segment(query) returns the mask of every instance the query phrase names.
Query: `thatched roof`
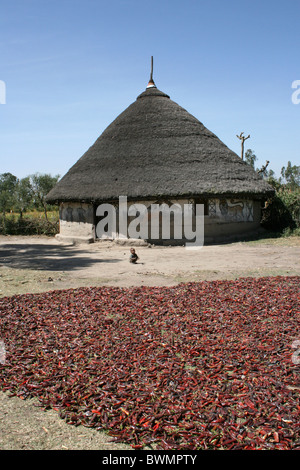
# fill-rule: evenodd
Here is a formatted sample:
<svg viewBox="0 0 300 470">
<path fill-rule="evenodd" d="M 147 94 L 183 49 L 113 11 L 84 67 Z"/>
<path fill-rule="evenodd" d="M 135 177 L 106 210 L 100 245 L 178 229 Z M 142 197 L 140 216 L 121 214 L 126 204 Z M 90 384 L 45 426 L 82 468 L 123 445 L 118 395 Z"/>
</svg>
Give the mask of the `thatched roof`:
<svg viewBox="0 0 300 470">
<path fill-rule="evenodd" d="M 48 194 L 47 201 L 53 203 L 72 201 L 93 202 L 116 200 L 120 195 L 133 199 L 168 197 L 190 197 L 194 195 L 209 196 L 245 196 L 259 198 L 273 194 L 273 190 L 253 169 L 222 142 L 197 119 L 180 106 L 171 100 L 169 96 L 152 86 L 138 96 L 136 100 L 110 124 L 96 141 Z"/>
</svg>

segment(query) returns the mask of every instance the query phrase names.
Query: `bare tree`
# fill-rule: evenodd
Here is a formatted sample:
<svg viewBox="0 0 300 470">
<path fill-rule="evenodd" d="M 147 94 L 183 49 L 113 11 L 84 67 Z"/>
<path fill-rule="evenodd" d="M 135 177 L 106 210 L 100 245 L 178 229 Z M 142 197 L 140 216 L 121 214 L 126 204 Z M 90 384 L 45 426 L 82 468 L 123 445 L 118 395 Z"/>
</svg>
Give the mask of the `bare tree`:
<svg viewBox="0 0 300 470">
<path fill-rule="evenodd" d="M 270 162 L 268 161 L 265 162 L 267 163 L 260 168 L 262 169 L 257 170 L 258 175 L 259 174 L 262 174 L 264 177 L 267 173 L 266 174 L 266 170 Z"/>
<path fill-rule="evenodd" d="M 243 161 L 244 155 L 244 143 L 249 137 L 250 139 L 250 135 L 249 134 L 246 138 L 243 134 L 245 133 L 243 132 L 241 132 L 239 136 L 237 134 L 237 138 L 241 140 L 241 158 Z"/>
</svg>

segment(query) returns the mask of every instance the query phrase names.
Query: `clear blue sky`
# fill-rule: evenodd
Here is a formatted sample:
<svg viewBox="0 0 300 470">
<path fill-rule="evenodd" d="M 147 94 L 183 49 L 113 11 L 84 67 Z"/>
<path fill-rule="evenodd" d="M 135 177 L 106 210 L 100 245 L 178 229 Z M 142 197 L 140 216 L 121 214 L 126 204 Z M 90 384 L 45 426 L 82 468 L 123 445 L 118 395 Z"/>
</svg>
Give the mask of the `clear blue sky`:
<svg viewBox="0 0 300 470">
<path fill-rule="evenodd" d="M 240 142 L 235 135 L 243 131 L 251 136 L 244 149 L 251 148 L 258 157 L 258 167 L 270 160 L 270 167 L 279 175 L 281 167 L 289 160 L 294 164 L 300 165 L 300 105 L 292 104 L 292 82 L 300 79 L 299 53 L 300 37 L 300 0 L 179 0 L 2 0 L 0 11 L 0 80 L 6 84 L 6 104 L 0 104 L 0 173 L 11 172 L 20 178 L 36 172 L 64 175 L 106 128 L 146 87 L 150 73 L 150 57 L 154 55 L 154 79 L 158 88 L 170 95 L 171 99 L 189 111 L 236 153 L 240 154 Z"/>
</svg>

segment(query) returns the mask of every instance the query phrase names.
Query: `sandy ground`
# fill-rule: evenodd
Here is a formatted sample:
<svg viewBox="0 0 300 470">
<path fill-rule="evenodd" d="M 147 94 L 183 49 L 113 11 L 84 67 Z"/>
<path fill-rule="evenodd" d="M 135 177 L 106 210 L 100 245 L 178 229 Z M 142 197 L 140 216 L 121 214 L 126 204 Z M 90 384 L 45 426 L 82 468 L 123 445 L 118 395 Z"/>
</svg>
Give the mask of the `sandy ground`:
<svg viewBox="0 0 300 470">
<path fill-rule="evenodd" d="M 127 287 L 139 285 L 168 286 L 182 282 L 219 279 L 233 279 L 244 276 L 292 275 L 299 274 L 300 237 L 295 237 L 218 245 L 205 246 L 193 252 L 183 247 L 135 246 L 140 259 L 136 265 L 129 263 L 130 246 L 121 246 L 113 242 L 98 242 L 87 245 L 73 245 L 59 243 L 55 238 L 39 237 L 0 237 L 0 296 L 7 296 L 19 293 L 36 292 L 90 285 L 109 285 Z"/>
<path fill-rule="evenodd" d="M 295 237 L 280 239 L 266 239 L 258 241 L 206 246 L 196 251 L 190 251 L 183 247 L 135 246 L 140 259 L 136 265 L 129 263 L 129 246 L 124 246 L 111 242 L 99 242 L 88 245 L 75 245 L 59 243 L 55 238 L 0 236 L 0 297 L 18 294 L 31 293 L 93 285 L 93 286 L 108 285 L 126 287 L 141 285 L 160 286 L 169 286 L 182 282 L 221 279 L 233 279 L 249 276 L 255 277 L 285 275 L 300 275 L 300 239 Z M 120 449 L 132 449 L 129 446 L 111 443 L 111 438 L 104 433 L 79 426 L 75 428 L 61 420 L 53 410 L 45 412 L 39 409 L 33 399 L 24 401 L 17 398 L 8 398 L 8 394 L 0 393 L 0 450 L 87 449 L 109 450 Z"/>
</svg>

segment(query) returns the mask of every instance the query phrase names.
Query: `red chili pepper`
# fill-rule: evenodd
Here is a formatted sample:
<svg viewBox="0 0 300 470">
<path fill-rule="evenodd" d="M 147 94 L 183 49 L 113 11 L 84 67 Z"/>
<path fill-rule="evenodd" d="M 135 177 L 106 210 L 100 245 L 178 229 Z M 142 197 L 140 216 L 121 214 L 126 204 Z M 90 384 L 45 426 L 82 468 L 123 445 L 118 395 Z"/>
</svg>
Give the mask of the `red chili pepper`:
<svg viewBox="0 0 300 470">
<path fill-rule="evenodd" d="M 247 278 L 234 281 L 218 281 L 182 284 L 171 287 L 143 287 L 126 289 L 109 287 L 74 289 L 0 299 L 0 336 L 12 353 L 1 370 L 0 388 L 23 398 L 38 396 L 42 408 L 53 407 L 70 423 L 105 429 L 116 439 L 141 448 L 154 440 L 158 449 L 241 449 L 297 449 L 298 417 L 299 413 L 298 378 L 288 345 L 300 337 L 299 298 L 299 276 L 271 278 Z M 289 418 L 288 428 L 284 424 L 285 416 Z"/>
</svg>

